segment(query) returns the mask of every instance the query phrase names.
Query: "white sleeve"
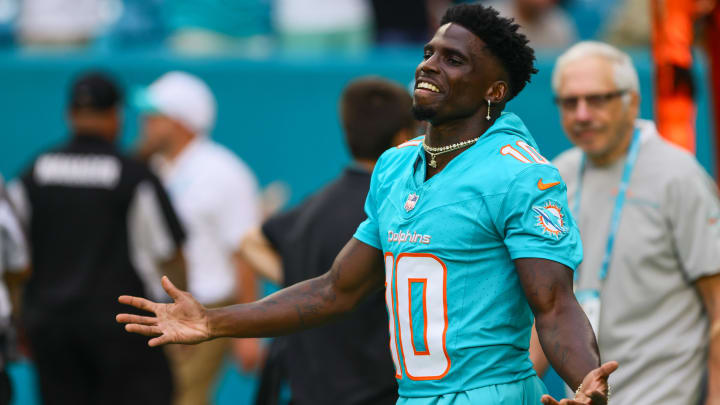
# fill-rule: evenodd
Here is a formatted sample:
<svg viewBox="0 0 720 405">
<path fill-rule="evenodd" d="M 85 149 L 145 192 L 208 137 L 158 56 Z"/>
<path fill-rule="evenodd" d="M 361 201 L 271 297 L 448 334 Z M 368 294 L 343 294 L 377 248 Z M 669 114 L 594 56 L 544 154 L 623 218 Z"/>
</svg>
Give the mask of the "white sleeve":
<svg viewBox="0 0 720 405">
<path fill-rule="evenodd" d="M 7 196 L 13 208 L 15 213 L 22 224 L 27 225 L 31 217 L 32 210 L 24 184 L 19 180 L 13 180 L 8 185 L 7 190 Z"/>
<path fill-rule="evenodd" d="M 225 183 L 222 187 L 222 197 L 218 199 L 219 203 L 216 210 L 215 221 L 219 229 L 222 242 L 228 250 L 233 250 L 237 249 L 244 234 L 254 226 L 258 225 L 260 220 L 259 197 L 257 182 L 252 173 L 243 165 L 234 174 L 227 176 Z"/>
<path fill-rule="evenodd" d="M 7 200 L 0 198 L 0 270 L 5 270 L 13 272 L 19 272 L 25 269 L 29 264 L 29 255 L 26 240 L 19 221 L 17 219 Z"/>
<path fill-rule="evenodd" d="M 128 224 L 130 236 L 135 241 L 156 261 L 164 261 L 170 259 L 180 247 L 177 243 L 167 217 L 162 206 L 155 187 L 150 180 L 142 182 L 138 185 L 129 209 Z"/>
<path fill-rule="evenodd" d="M 130 205 L 128 219 L 128 228 L 131 260 L 150 297 L 157 301 L 165 302 L 168 298 L 161 285 L 159 275 L 160 271 L 158 263 L 169 259 L 181 248 L 181 244 L 184 237 L 182 231 L 178 229 L 178 220 L 159 184 L 151 180 L 146 180 L 138 185 Z"/>
</svg>

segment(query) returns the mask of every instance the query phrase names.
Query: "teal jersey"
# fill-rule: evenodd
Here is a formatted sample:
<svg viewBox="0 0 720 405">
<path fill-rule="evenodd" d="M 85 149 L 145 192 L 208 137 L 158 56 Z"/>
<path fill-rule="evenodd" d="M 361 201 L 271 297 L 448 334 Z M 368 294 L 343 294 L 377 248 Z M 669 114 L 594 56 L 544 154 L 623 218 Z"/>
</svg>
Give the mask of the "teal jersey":
<svg viewBox="0 0 720 405">
<path fill-rule="evenodd" d="M 384 252 L 386 271 L 386 298 L 390 322 L 390 349 L 395 364 L 400 396 L 413 397 L 434 396 L 520 380 L 535 375 L 527 353 L 533 317 L 512 261 L 519 258 L 543 258 L 561 263 L 574 270 L 583 258 L 579 233 L 567 207 L 566 187 L 557 170 L 538 152 L 535 142 L 520 119 L 512 113 L 503 113 L 476 143 L 458 155 L 439 173 L 425 182 L 425 155 L 419 138 L 387 151 L 381 156 L 374 170 L 365 209 L 368 217 L 359 227 L 353 237 Z"/>
</svg>

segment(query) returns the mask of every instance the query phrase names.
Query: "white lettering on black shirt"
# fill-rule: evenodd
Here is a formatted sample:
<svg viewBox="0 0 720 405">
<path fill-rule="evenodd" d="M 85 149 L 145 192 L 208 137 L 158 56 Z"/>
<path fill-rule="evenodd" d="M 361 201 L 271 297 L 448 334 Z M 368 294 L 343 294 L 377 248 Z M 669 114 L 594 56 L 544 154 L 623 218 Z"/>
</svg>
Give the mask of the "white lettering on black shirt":
<svg viewBox="0 0 720 405">
<path fill-rule="evenodd" d="M 59 185 L 73 187 L 88 187 L 113 189 L 119 181 L 122 166 L 116 157 L 104 155 L 90 155 L 84 156 L 61 154 L 48 154 L 39 158 L 35 167 L 35 180 L 40 185 Z"/>
</svg>

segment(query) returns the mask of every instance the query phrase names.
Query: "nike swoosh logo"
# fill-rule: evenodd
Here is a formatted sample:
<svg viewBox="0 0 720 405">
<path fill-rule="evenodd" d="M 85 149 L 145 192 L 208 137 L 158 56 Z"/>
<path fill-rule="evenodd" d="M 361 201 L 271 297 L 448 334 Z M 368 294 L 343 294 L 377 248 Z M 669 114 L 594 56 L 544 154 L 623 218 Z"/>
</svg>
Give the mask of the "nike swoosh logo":
<svg viewBox="0 0 720 405">
<path fill-rule="evenodd" d="M 560 182 L 544 183 L 543 184 L 542 179 L 539 179 L 537 185 L 538 188 L 543 191 L 553 187 L 559 184 L 560 184 Z"/>
</svg>

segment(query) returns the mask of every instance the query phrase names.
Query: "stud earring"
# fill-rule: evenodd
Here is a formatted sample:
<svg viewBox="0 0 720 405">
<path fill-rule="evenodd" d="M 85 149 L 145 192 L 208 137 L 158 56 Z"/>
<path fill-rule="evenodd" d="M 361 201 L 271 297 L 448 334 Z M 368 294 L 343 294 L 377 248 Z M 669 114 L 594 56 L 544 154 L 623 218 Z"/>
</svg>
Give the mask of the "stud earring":
<svg viewBox="0 0 720 405">
<path fill-rule="evenodd" d="M 490 100 L 486 100 L 488 104 L 487 111 L 486 120 L 491 120 L 490 110 L 491 108 L 491 102 Z"/>
</svg>

